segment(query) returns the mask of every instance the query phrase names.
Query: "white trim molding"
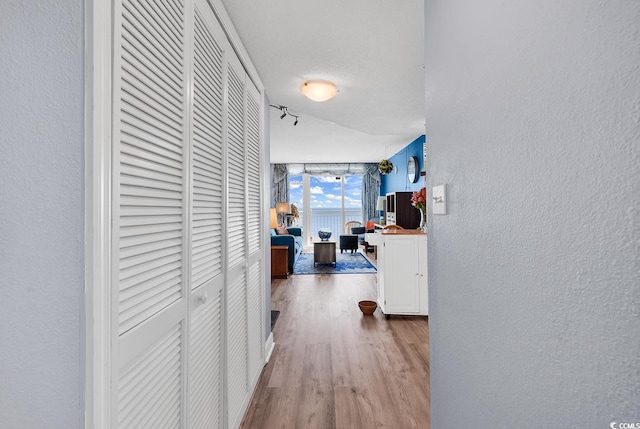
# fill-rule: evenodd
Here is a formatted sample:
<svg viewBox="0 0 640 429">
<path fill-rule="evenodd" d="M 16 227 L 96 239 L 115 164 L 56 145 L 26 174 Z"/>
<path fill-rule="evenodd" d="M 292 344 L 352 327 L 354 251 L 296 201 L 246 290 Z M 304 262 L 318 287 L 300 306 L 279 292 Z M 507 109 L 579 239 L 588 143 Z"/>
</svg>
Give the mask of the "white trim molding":
<svg viewBox="0 0 640 429">
<path fill-rule="evenodd" d="M 265 343 L 265 360 L 264 365 L 266 365 L 269 361 L 275 347 L 274 336 L 273 338 L 273 333 L 270 333 L 270 334 Z"/>
<path fill-rule="evenodd" d="M 111 229 L 109 220 L 111 211 L 111 67 L 112 11 L 111 2 L 87 0 L 85 15 L 85 224 L 85 389 L 85 428 L 90 429 L 107 429 L 111 427 L 110 414 L 110 391 L 109 386 L 111 357 L 110 326 L 111 302 L 110 298 L 111 270 L 110 258 Z"/>
</svg>

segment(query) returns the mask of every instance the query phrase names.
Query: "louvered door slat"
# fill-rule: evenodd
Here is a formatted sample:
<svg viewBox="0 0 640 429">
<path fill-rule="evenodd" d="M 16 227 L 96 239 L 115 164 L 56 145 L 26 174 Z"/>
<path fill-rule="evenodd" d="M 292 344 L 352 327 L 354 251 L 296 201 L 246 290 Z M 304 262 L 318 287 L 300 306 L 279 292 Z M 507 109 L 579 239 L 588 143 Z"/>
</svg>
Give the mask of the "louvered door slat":
<svg viewBox="0 0 640 429">
<path fill-rule="evenodd" d="M 137 1 L 123 2 L 123 26 L 126 30 L 123 34 L 123 38 L 133 45 L 137 46 L 140 54 L 157 67 L 164 63 L 166 76 L 178 84 L 182 84 L 182 38 L 181 31 L 177 34 L 172 31 L 162 19 L 156 19 L 157 15 L 153 7 L 143 0 Z"/>
<path fill-rule="evenodd" d="M 182 131 L 172 117 L 164 117 L 161 113 L 152 111 L 154 109 L 143 110 L 145 105 L 135 104 L 140 102 L 124 92 L 122 102 L 122 109 L 123 121 L 136 125 L 136 124 L 142 129 L 149 127 L 154 131 L 156 135 L 164 139 L 166 143 L 179 145 Z"/>
<path fill-rule="evenodd" d="M 153 152 L 154 146 L 140 144 L 145 147 L 136 147 L 135 143 L 139 143 L 132 139 L 123 138 L 122 153 L 128 155 L 128 159 L 134 159 L 142 161 L 146 161 L 150 163 L 150 165 L 161 165 L 180 171 L 181 167 L 181 158 L 177 153 L 178 156 L 171 157 L 166 155 L 173 155 L 166 152 L 161 154 Z"/>
<path fill-rule="evenodd" d="M 147 248 L 147 251 L 140 253 L 136 251 L 136 257 L 124 259 L 120 269 L 125 270 L 132 267 L 143 265 L 150 262 L 159 260 L 170 257 L 174 258 L 177 260 L 179 256 L 174 247 L 170 245 L 164 245 L 160 244 L 159 246 L 154 245 Z"/>
<path fill-rule="evenodd" d="M 170 279 L 164 289 L 162 284 L 151 293 L 147 293 L 143 296 L 145 300 L 143 301 L 147 311 L 143 315 L 134 310 L 130 311 L 126 311 L 126 305 L 121 314 L 121 327 L 122 333 L 128 332 L 129 330 L 156 314 L 176 301 L 181 297 L 180 293 L 174 291 L 175 285 L 179 283 L 179 279 Z"/>
<path fill-rule="evenodd" d="M 160 116 L 165 116 L 171 125 L 171 126 L 179 128 L 181 126 L 180 121 L 181 118 L 176 115 L 171 109 L 165 106 L 162 102 L 157 100 L 159 97 L 154 97 L 144 92 L 144 88 L 139 89 L 125 81 L 123 81 L 122 90 L 126 94 L 128 99 L 132 102 L 136 102 L 136 104 L 145 106 L 145 110 L 155 117 Z"/>
<path fill-rule="evenodd" d="M 140 126 L 140 122 L 136 124 L 125 122 L 124 119 L 121 123 L 121 141 L 132 149 L 123 148 L 123 151 L 130 150 L 141 149 L 150 157 L 156 155 L 160 156 L 169 166 L 174 165 L 182 160 L 181 146 L 174 146 L 172 143 L 153 134 L 149 128 L 145 126 Z"/>
<path fill-rule="evenodd" d="M 161 76 L 156 75 L 149 66 L 136 57 L 135 51 L 130 45 L 126 44 L 123 47 L 122 68 L 127 74 L 127 76 L 136 76 L 134 82 L 144 91 L 153 94 L 149 95 L 168 107 L 171 106 L 178 109 L 181 101 L 180 96 L 180 92 L 173 88 L 166 85 Z M 123 82 L 130 82 L 125 75 L 122 79 Z"/>
</svg>

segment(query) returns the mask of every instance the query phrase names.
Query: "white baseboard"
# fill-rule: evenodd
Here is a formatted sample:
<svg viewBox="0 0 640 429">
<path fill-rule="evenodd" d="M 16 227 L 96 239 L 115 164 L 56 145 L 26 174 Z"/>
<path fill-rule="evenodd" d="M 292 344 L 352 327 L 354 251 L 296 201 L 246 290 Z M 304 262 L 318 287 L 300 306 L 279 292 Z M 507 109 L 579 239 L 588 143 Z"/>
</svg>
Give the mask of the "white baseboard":
<svg viewBox="0 0 640 429">
<path fill-rule="evenodd" d="M 265 365 L 268 363 L 275 346 L 274 338 L 272 333 L 271 332 L 265 343 Z"/>
</svg>

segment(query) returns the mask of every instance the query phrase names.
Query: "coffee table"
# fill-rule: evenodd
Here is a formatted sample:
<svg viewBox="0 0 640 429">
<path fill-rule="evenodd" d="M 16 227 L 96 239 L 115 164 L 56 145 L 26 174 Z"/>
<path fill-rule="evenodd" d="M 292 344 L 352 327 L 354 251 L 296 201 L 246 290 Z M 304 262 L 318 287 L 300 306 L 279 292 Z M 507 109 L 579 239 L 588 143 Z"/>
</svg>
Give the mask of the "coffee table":
<svg viewBox="0 0 640 429">
<path fill-rule="evenodd" d="M 336 265 L 336 241 L 326 240 L 328 241 L 314 240 L 314 268 L 319 263 L 331 264 Z"/>
</svg>

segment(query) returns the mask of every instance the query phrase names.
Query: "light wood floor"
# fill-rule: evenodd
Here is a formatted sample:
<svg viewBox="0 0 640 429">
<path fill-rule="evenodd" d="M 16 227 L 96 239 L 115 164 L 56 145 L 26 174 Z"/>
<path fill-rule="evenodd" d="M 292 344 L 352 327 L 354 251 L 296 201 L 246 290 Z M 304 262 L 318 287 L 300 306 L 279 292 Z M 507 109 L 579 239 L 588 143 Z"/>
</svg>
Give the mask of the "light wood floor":
<svg viewBox="0 0 640 429">
<path fill-rule="evenodd" d="M 299 275 L 272 282 L 272 309 L 282 311 L 273 332 L 276 346 L 269 362 L 265 367 L 241 427 L 245 429 L 295 429 L 422 428 L 429 428 L 430 416 L 428 321 L 426 317 L 411 317 L 393 316 L 387 322 L 378 309 L 373 316 L 362 316 L 356 302 L 365 299 L 375 300 L 375 274 L 345 275 Z"/>
</svg>

